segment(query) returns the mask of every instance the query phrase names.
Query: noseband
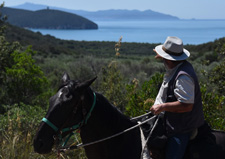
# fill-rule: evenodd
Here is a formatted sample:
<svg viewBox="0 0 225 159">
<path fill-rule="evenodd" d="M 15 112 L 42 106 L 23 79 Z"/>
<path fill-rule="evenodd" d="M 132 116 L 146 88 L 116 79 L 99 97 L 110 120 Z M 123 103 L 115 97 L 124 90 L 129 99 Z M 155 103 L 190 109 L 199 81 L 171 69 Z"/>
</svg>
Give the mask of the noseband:
<svg viewBox="0 0 225 159">
<path fill-rule="evenodd" d="M 62 137 L 62 134 L 66 132 L 72 131 L 69 136 L 63 144 L 62 146 L 65 146 L 70 137 L 73 135 L 73 131 L 74 131 L 80 128 L 84 125 L 87 124 L 88 119 L 89 119 L 94 108 L 96 104 L 96 95 L 93 91 L 94 98 L 93 103 L 91 107 L 91 108 L 88 113 L 82 121 L 81 121 L 77 124 L 70 127 L 60 129 L 58 128 L 51 122 L 46 118 L 43 118 L 42 121 L 44 122 L 53 129 L 56 133 L 59 132 L 58 137 L 61 141 Z"/>
</svg>

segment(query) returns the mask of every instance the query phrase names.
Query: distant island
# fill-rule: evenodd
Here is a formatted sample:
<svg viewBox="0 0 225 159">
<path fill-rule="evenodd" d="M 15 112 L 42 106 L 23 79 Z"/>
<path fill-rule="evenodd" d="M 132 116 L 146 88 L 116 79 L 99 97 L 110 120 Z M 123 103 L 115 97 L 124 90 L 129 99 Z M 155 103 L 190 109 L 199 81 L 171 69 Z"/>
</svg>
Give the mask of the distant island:
<svg viewBox="0 0 225 159">
<path fill-rule="evenodd" d="M 179 20 L 179 18 L 175 16 L 170 15 L 157 12 L 150 10 L 143 11 L 135 10 L 110 10 L 94 11 L 74 10 L 67 9 L 63 8 L 53 7 L 55 6 L 49 6 L 37 4 L 29 3 L 24 3 L 24 4 L 16 6 L 13 6 L 13 8 L 29 10 L 34 11 L 45 9 L 47 8 L 54 9 L 75 14 L 76 14 L 91 20 L 94 21 L 107 21 L 126 20 L 171 20 Z"/>
<path fill-rule="evenodd" d="M 81 16 L 75 14 L 57 10 L 51 9 L 48 8 L 36 11 L 25 10 L 23 9 L 19 9 L 4 7 L 1 11 L 2 14 L 7 16 L 7 22 L 13 25 L 25 28 L 46 29 L 98 29 L 98 25 L 95 23 Z"/>
</svg>

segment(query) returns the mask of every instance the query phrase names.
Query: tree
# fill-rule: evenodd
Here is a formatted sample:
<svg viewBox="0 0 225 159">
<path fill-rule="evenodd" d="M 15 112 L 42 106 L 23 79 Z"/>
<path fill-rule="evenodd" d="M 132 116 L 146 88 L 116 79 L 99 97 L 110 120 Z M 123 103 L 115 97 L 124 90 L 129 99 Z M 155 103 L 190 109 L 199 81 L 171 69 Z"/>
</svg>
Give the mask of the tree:
<svg viewBox="0 0 225 159">
<path fill-rule="evenodd" d="M 36 65 L 34 60 L 32 56 L 35 52 L 30 48 L 32 47 L 28 47 L 25 51 L 21 52 L 17 50 L 12 53 L 11 55 L 13 59 L 13 63 L 15 63 L 9 68 L 8 66 L 6 69 L 6 75 L 4 80 L 5 90 L 7 93 L 5 97 L 5 98 L 9 99 L 6 101 L 10 104 L 13 104 L 22 102 L 26 104 L 33 104 L 33 102 L 39 95 L 43 93 L 46 88 L 48 88 L 48 82 L 41 69 Z"/>
<path fill-rule="evenodd" d="M 0 34 L 1 36 L 3 32 L 4 34 L 4 23 L 7 19 L 7 17 L 2 15 L 2 13 L 0 13 Z M 4 7 L 4 3 L 0 5 L 0 9 Z"/>
<path fill-rule="evenodd" d="M 2 105 L 10 105 L 23 103 L 26 104 L 34 104 L 32 103 L 38 104 L 37 101 L 41 101 L 43 103 L 40 97 L 44 98 L 41 94 L 46 93 L 46 88 L 48 88 L 48 81 L 41 69 L 35 63 L 35 61 L 32 56 L 36 53 L 32 50 L 30 46 L 24 49 L 21 45 L 17 42 L 10 43 L 5 40 L 4 32 L 7 26 L 4 22 L 6 18 L 2 18 L 2 16 L 0 13 L 0 71 L 0 113 L 4 112 Z M 48 98 L 49 96 L 44 97 Z M 3 5 L 0 6 L 3 7 Z"/>
</svg>

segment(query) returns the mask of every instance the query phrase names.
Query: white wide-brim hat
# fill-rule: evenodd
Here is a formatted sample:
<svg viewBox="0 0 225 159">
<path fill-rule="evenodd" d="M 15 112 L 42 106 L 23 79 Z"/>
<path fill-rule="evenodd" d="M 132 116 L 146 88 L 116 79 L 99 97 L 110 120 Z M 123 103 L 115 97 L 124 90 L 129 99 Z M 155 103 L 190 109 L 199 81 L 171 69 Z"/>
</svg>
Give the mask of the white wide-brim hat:
<svg viewBox="0 0 225 159">
<path fill-rule="evenodd" d="M 163 45 L 159 45 L 155 47 L 155 49 L 158 55 L 159 55 L 163 58 L 169 60 L 175 61 L 179 61 L 187 59 L 190 55 L 190 52 L 187 50 L 183 48 L 183 44 L 182 40 L 177 37 L 173 37 L 169 36 L 166 40 Z"/>
</svg>

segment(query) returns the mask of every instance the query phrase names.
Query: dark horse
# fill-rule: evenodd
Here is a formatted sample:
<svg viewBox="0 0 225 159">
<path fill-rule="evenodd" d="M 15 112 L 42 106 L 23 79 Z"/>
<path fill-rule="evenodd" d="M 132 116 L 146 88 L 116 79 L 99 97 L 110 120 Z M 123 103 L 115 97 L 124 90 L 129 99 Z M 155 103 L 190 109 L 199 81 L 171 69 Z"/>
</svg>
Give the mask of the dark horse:
<svg viewBox="0 0 225 159">
<path fill-rule="evenodd" d="M 57 138 L 65 136 L 75 129 L 80 129 L 80 133 L 82 141 L 84 144 L 108 137 L 136 125 L 138 121 L 132 120 L 124 115 L 112 105 L 108 101 L 105 97 L 98 93 L 93 92 L 89 86 L 94 82 L 95 78 L 84 82 L 75 81 L 71 80 L 67 74 L 64 74 L 62 80 L 62 84 L 58 91 L 54 96 L 50 98 L 50 104 L 49 109 L 39 128 L 39 129 L 34 139 L 34 150 L 37 152 L 42 154 L 50 152 Z M 142 151 L 142 146 L 140 134 L 140 130 L 138 127 L 118 136 L 102 142 L 84 147 L 88 158 L 91 159 L 140 159 Z M 214 132 L 215 139 L 213 139 L 219 146 L 221 158 L 225 158 L 225 134 L 221 132 Z M 199 150 L 198 148 L 196 152 L 191 145 L 190 151 L 191 153 L 197 153 L 193 155 L 187 154 L 188 158 L 195 158 L 197 159 L 202 158 L 206 159 L 207 157 L 202 157 L 198 154 Z M 213 154 L 214 150 L 211 154 Z"/>
<path fill-rule="evenodd" d="M 96 102 L 92 112 L 86 123 L 80 124 L 82 121 L 86 120 L 89 113 L 93 104 L 95 98 L 93 92 L 89 87 L 95 79 L 90 80 L 85 82 L 81 82 L 71 80 L 67 74 L 64 74 L 62 81 L 62 85 L 58 92 L 54 96 L 50 98 L 50 106 L 45 118 L 56 126 L 56 127 L 60 129 L 56 131 L 45 122 L 42 122 L 36 135 L 34 141 L 34 150 L 39 153 L 49 153 L 53 147 L 54 141 L 54 136 L 60 133 L 63 128 L 70 127 L 79 124 L 80 133 L 81 137 L 83 143 L 87 143 L 101 139 L 112 135 L 122 131 L 135 125 L 136 125 L 136 122 L 131 122 L 129 118 L 124 115 L 117 109 L 109 103 L 107 99 L 100 94 L 96 93 Z M 139 127 L 135 129 L 130 131 L 125 134 L 119 136 L 97 144 L 92 145 L 85 147 L 86 156 L 90 159 L 139 159 L 141 154 L 141 144 Z M 62 134 L 63 137 L 66 134 Z"/>
</svg>

